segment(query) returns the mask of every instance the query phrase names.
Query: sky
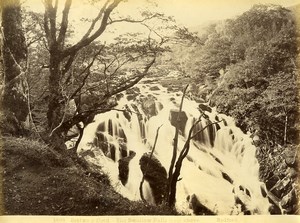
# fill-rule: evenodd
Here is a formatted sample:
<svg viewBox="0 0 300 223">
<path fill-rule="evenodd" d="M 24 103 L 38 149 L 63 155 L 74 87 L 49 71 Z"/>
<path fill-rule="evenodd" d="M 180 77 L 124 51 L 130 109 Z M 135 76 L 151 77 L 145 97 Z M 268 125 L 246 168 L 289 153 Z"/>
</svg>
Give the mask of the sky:
<svg viewBox="0 0 300 223">
<path fill-rule="evenodd" d="M 159 10 L 167 14 L 175 17 L 176 21 L 180 24 L 187 26 L 193 26 L 213 20 L 219 20 L 229 18 L 241 14 L 245 11 L 251 8 L 254 4 L 264 3 L 279 4 L 285 6 L 289 6 L 297 4 L 300 4 L 300 0 L 154 0 L 157 2 Z M 92 15 L 97 8 L 88 8 L 88 5 L 81 0 L 73 0 L 73 4 L 72 9 L 75 15 L 79 16 L 83 16 Z M 120 4 L 119 9 L 120 11 L 125 12 L 129 14 L 134 14 L 137 7 L 142 8 L 145 6 L 144 0 L 128 0 L 128 2 Z M 43 7 L 42 0 L 24 0 L 25 4 L 30 6 L 36 10 L 43 11 Z M 65 1 L 61 0 L 59 1 L 63 3 Z"/>
<path fill-rule="evenodd" d="M 234 16 L 239 15 L 248 10 L 255 4 L 264 3 L 279 4 L 285 6 L 289 6 L 299 4 L 300 0 L 165 0 L 160 2 L 160 7 L 167 13 L 171 14 L 176 18 L 178 22 L 189 27 L 190 26 L 195 26 L 208 21 L 214 20 L 218 20 L 230 18 Z"/>
<path fill-rule="evenodd" d="M 156 2 L 158 6 L 155 10 L 157 10 L 174 17 L 178 25 L 183 25 L 187 27 L 194 27 L 208 22 L 230 18 L 237 16 L 250 9 L 254 4 L 277 4 L 288 7 L 293 5 L 300 4 L 300 0 L 151 0 Z M 78 22 L 82 17 L 93 18 L 97 13 L 100 7 L 94 6 L 93 7 L 83 2 L 87 0 L 73 0 L 70 15 L 70 21 L 77 21 L 76 29 L 76 34 L 78 37 L 83 35 L 88 28 L 87 23 L 82 23 Z M 118 9 L 120 15 L 128 15 L 135 17 L 139 9 L 143 10 L 147 4 L 145 2 L 150 0 L 128 0 L 128 1 L 119 5 L 117 9 Z M 42 2 L 44 0 L 23 0 L 25 6 L 29 6 L 33 11 L 43 12 L 44 8 Z M 117 25 L 110 29 L 111 32 L 121 32 L 117 30 L 135 31 L 139 28 L 135 25 L 130 25 L 126 24 L 126 29 L 124 29 L 124 25 Z M 103 39 L 110 39 L 109 29 L 108 32 L 104 35 Z M 61 6 L 59 9 L 60 15 L 63 7 L 64 0 L 60 0 Z M 105 2 L 105 0 L 97 0 L 101 3 Z"/>
</svg>

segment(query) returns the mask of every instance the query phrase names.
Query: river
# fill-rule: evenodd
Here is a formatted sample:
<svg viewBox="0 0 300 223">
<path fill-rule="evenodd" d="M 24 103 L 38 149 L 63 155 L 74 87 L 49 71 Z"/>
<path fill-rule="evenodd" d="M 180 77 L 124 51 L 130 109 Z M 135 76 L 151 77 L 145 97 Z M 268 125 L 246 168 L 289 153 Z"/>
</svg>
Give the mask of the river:
<svg viewBox="0 0 300 223">
<path fill-rule="evenodd" d="M 140 161 L 143 156 L 151 151 L 158 127 L 161 126 L 153 157 L 161 167 L 159 172 L 154 172 L 154 179 L 157 174 L 163 176 L 169 168 L 172 155 L 175 128 L 170 121 L 170 114 L 179 109 L 182 93 L 170 92 L 159 84 L 148 84 L 142 83 L 136 85 L 137 92 L 133 94 L 124 94 L 119 100 L 115 110 L 101 114 L 95 116 L 94 122 L 90 124 L 85 128 L 83 137 L 78 147 L 78 153 L 82 154 L 86 151 L 92 151 L 94 155 L 85 157 L 88 161 L 102 167 L 103 171 L 110 176 L 111 183 L 117 192 L 132 200 L 141 200 L 139 186 L 143 176 L 140 166 Z M 202 118 L 196 129 L 200 129 L 212 122 L 223 121 L 213 125 L 200 134 L 192 141 L 190 151 L 183 163 L 180 176 L 181 180 L 177 182 L 176 209 L 186 214 L 197 213 L 195 205 L 201 204 L 214 213 L 219 215 L 228 214 L 269 214 L 268 210 L 270 206 L 265 190 L 265 184 L 259 180 L 259 165 L 255 156 L 256 148 L 253 144 L 251 138 L 236 127 L 233 119 L 223 114 L 218 114 L 213 107 L 210 111 L 206 111 L 207 119 Z M 181 122 L 178 146 L 178 153 L 183 147 L 189 130 L 195 121 L 200 116 L 199 103 L 186 98 L 183 104 L 183 110 L 186 115 L 186 121 Z M 159 199 L 159 190 L 149 179 L 143 185 L 143 195 L 149 203 L 158 203 Z M 128 164 L 128 168 L 119 167 Z M 128 110 L 128 112 L 117 111 L 119 110 Z"/>
</svg>

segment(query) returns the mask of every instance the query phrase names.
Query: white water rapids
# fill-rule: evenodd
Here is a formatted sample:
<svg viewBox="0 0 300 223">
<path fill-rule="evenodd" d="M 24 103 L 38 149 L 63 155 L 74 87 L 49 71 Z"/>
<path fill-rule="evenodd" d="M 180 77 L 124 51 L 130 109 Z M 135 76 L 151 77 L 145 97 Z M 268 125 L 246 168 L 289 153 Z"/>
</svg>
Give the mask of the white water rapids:
<svg viewBox="0 0 300 223">
<path fill-rule="evenodd" d="M 259 164 L 255 157 L 256 149 L 253 145 L 251 138 L 236 127 L 233 119 L 222 114 L 218 114 L 213 107 L 212 112 L 205 112 L 209 117 L 209 121 L 203 119 L 198 128 L 205 127 L 209 122 L 215 122 L 222 119 L 226 120 L 208 128 L 192 142 L 188 156 L 183 162 L 180 178 L 183 179 L 177 182 L 176 208 L 186 213 L 192 213 L 190 202 L 187 198 L 195 197 L 203 205 L 216 214 L 268 214 L 270 204 L 262 191 L 265 186 L 259 179 Z M 119 99 L 117 109 L 125 109 L 126 105 L 132 112 L 130 120 L 124 116 L 123 112 L 114 110 L 95 116 L 94 122 L 90 124 L 85 128 L 83 137 L 78 147 L 79 154 L 90 149 L 96 156 L 86 156 L 87 160 L 102 167 L 103 171 L 107 173 L 116 191 L 132 200 L 140 200 L 139 186 L 143 176 L 139 162 L 143 154 L 151 151 L 154 141 L 157 128 L 161 126 L 154 154 L 168 172 L 172 155 L 175 127 L 170 124 L 170 110 L 178 109 L 182 93 L 171 93 L 165 88 L 157 84 L 138 84 L 139 95 L 128 101 L 126 95 Z M 200 115 L 197 102 L 185 98 L 183 105 L 183 110 L 188 118 L 185 127 L 185 132 L 179 135 L 178 150 L 180 151 L 186 140 L 183 135 L 187 134 L 193 123 Z M 149 93 L 154 96 L 157 114 L 149 118 L 144 118 L 147 116 L 138 102 L 141 97 L 148 97 Z M 129 162 L 128 180 L 122 184 L 119 175 L 119 160 L 127 156 L 134 151 L 135 155 Z M 155 203 L 149 182 L 145 181 L 143 189 L 145 198 L 150 202 Z M 99 141 L 108 142 L 108 148 L 104 150 L 99 148 Z M 156 90 L 150 90 L 152 86 L 157 86 Z M 99 138 L 99 131 L 103 137 Z"/>
</svg>

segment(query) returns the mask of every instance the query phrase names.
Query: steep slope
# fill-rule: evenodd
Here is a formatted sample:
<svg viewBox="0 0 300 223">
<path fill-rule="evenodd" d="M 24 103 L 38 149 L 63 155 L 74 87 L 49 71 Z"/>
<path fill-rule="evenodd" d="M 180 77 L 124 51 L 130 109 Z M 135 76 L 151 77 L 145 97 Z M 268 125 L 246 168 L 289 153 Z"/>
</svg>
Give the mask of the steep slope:
<svg viewBox="0 0 300 223">
<path fill-rule="evenodd" d="M 109 179 L 106 175 L 102 174 L 98 167 L 87 165 L 84 160 L 78 159 L 75 161 L 66 155 L 62 155 L 52 150 L 45 144 L 37 141 L 24 138 L 3 137 L 2 156 L 1 166 L 4 167 L 2 172 L 3 181 L 4 215 L 163 215 L 176 214 L 176 212 L 163 207 L 156 207 L 140 202 L 132 202 L 115 192 L 109 183 Z"/>
</svg>

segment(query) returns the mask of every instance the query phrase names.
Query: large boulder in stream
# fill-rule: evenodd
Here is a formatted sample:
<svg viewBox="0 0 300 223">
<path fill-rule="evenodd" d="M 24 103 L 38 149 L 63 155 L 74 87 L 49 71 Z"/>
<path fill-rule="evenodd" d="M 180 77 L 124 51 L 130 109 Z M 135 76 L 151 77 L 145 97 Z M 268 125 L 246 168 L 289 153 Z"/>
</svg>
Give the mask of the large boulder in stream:
<svg viewBox="0 0 300 223">
<path fill-rule="evenodd" d="M 144 112 L 147 116 L 149 118 L 158 114 L 158 112 L 156 108 L 156 99 L 153 95 L 149 95 L 146 97 L 142 97 L 140 98 L 141 102 L 141 106 Z"/>
<path fill-rule="evenodd" d="M 137 87 L 133 87 L 126 90 L 127 97 L 127 100 L 134 100 L 140 93 L 140 89 Z"/>
<path fill-rule="evenodd" d="M 210 113 L 212 112 L 212 108 L 205 104 L 201 103 L 198 105 L 199 109 L 203 110 L 201 111 L 206 111 Z"/>
<path fill-rule="evenodd" d="M 192 209 L 195 215 L 215 215 L 215 213 L 208 208 L 202 204 L 201 203 L 198 199 L 195 194 L 190 195 L 187 198 L 188 203 L 189 201 L 189 208 Z"/>
<path fill-rule="evenodd" d="M 144 175 L 146 180 L 148 181 L 153 193 L 154 201 L 155 199 L 156 204 L 161 204 L 164 199 L 164 197 L 167 185 L 167 173 L 165 169 L 161 164 L 159 160 L 153 155 L 150 160 L 150 155 L 149 153 L 145 153 L 141 158 L 139 162 L 140 162 L 140 166 L 141 170 Z"/>
<path fill-rule="evenodd" d="M 129 164 L 131 160 L 135 157 L 136 153 L 134 151 L 130 151 L 129 154 L 129 156 L 121 158 L 118 162 L 119 178 L 122 184 L 125 186 L 128 180 L 129 168 Z"/>
<path fill-rule="evenodd" d="M 148 89 L 152 91 L 157 91 L 161 89 L 157 86 L 152 86 Z"/>
<path fill-rule="evenodd" d="M 184 134 L 184 132 L 187 120 L 189 119 L 184 111 L 178 112 L 180 111 L 176 110 L 172 109 L 174 110 L 170 110 L 169 120 L 170 120 L 171 125 L 177 128 Z"/>
</svg>

